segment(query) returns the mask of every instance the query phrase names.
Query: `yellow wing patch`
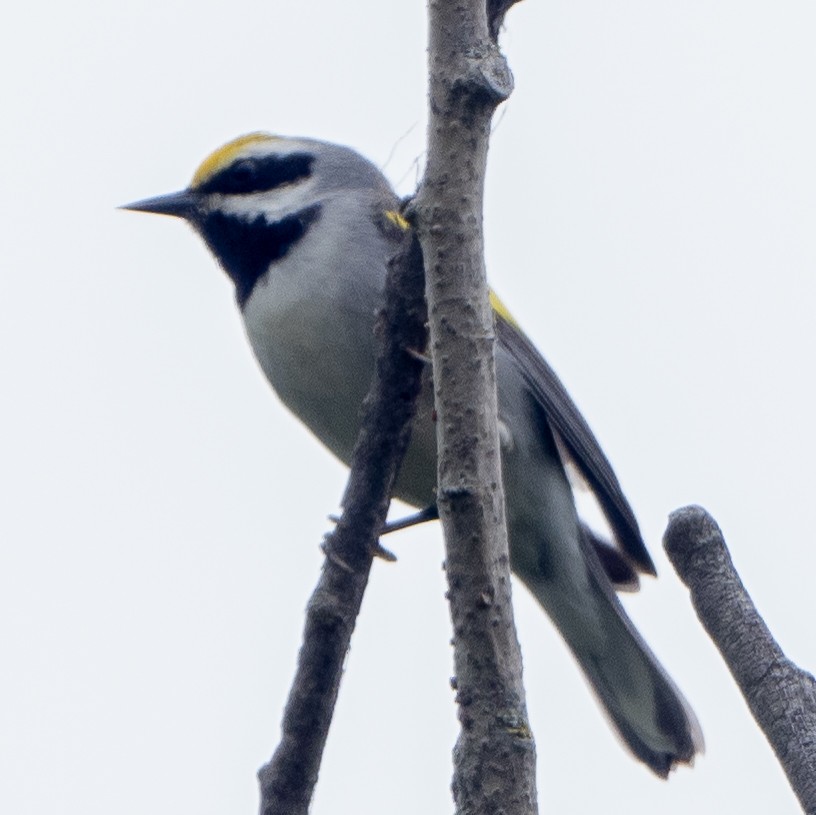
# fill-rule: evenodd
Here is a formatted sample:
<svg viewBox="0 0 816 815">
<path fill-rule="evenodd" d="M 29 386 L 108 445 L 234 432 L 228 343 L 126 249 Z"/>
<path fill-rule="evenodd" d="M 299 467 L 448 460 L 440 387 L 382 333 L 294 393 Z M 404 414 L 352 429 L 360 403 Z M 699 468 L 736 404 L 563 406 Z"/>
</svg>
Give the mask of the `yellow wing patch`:
<svg viewBox="0 0 816 815">
<path fill-rule="evenodd" d="M 384 213 L 386 219 L 403 231 L 408 231 L 410 228 L 410 224 L 402 214 L 396 210 L 386 210 Z"/>
<path fill-rule="evenodd" d="M 519 328 L 518 324 L 504 304 L 492 289 L 489 292 L 489 302 L 494 312 L 507 323 L 515 328 Z"/>
<path fill-rule="evenodd" d="M 230 164 L 243 149 L 254 144 L 275 140 L 279 137 L 263 132 L 254 132 L 234 139 L 221 147 L 208 156 L 195 172 L 190 186 L 194 188 L 204 184 L 207 180 Z"/>
</svg>

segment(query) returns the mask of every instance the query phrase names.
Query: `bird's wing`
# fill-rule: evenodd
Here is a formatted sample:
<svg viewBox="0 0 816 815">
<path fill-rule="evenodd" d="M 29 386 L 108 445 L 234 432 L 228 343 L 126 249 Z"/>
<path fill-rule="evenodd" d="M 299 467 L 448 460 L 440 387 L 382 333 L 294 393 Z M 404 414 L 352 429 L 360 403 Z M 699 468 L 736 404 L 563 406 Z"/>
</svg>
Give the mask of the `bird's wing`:
<svg viewBox="0 0 816 815">
<path fill-rule="evenodd" d="M 516 361 L 529 388 L 540 405 L 553 432 L 560 438 L 581 474 L 597 498 L 616 539 L 627 556 L 645 573 L 656 574 L 655 568 L 642 539 L 637 521 L 611 466 L 590 428 L 553 370 L 518 326 L 500 300 L 491 293 L 491 300 L 496 318 L 497 339 L 502 348 Z"/>
</svg>

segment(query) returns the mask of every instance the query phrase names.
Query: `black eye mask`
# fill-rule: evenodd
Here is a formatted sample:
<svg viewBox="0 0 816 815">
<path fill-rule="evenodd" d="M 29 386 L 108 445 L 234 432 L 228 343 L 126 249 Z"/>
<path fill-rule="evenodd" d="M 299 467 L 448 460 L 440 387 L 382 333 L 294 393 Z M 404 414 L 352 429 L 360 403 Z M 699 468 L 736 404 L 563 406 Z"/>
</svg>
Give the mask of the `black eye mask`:
<svg viewBox="0 0 816 815">
<path fill-rule="evenodd" d="M 215 174 L 196 190 L 201 193 L 244 194 L 270 190 L 309 177 L 315 156 L 305 153 L 293 153 L 288 155 L 242 158 Z"/>
</svg>

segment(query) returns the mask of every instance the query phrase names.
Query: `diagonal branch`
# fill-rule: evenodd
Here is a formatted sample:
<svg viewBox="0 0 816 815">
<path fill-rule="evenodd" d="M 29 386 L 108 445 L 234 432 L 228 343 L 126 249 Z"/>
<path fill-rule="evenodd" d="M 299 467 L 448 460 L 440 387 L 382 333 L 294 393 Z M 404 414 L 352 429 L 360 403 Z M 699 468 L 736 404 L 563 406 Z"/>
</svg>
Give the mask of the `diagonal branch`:
<svg viewBox="0 0 816 815">
<path fill-rule="evenodd" d="M 412 235 L 406 234 L 403 249 L 391 264 L 386 285 L 386 305 L 379 324 L 381 343 L 375 380 L 364 405 L 364 415 L 344 499 L 344 512 L 335 530 L 324 542 L 326 557 L 320 579 L 309 602 L 303 640 L 296 673 L 284 713 L 281 740 L 270 762 L 260 770 L 261 815 L 306 815 L 317 777 L 338 691 L 343 665 L 377 547 L 378 534 L 384 525 L 394 481 L 410 437 L 410 428 L 424 364 L 407 350 L 424 348 L 426 335 L 422 259 L 418 243 Z"/>
<path fill-rule="evenodd" d="M 690 590 L 692 603 L 702 624 L 722 655 L 757 723 L 767 737 L 806 813 L 816 813 L 816 681 L 811 674 L 799 668 L 787 658 L 762 619 L 736 572 L 722 534 L 714 519 L 703 508 L 691 506 L 672 512 L 664 538 L 664 547 L 677 573 Z"/>
</svg>

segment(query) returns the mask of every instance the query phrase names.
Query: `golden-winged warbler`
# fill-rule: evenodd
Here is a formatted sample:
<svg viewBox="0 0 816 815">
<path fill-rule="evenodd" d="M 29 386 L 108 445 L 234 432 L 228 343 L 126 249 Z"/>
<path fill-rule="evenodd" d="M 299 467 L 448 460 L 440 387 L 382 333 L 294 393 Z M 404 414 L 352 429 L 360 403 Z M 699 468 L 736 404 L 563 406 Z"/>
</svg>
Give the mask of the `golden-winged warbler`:
<svg viewBox="0 0 816 815">
<path fill-rule="evenodd" d="M 358 431 L 361 405 L 372 378 L 375 354 L 373 326 L 382 299 L 387 263 L 402 240 L 398 198 L 378 168 L 349 148 L 315 140 L 253 133 L 232 141 L 206 158 L 184 191 L 136 202 L 124 208 L 183 217 L 199 233 L 232 281 L 249 340 L 261 368 L 283 402 L 340 460 L 349 461 Z M 555 374 L 495 297 L 497 337 L 496 361 L 509 544 L 513 571 L 536 597 L 571 648 L 613 724 L 633 753 L 661 777 L 703 748 L 701 732 L 693 712 L 633 626 L 616 597 L 615 588 L 637 588 L 637 572 L 655 574 L 635 517 L 602 450 Z M 432 388 L 423 388 L 411 440 L 396 487 L 396 496 L 420 508 L 434 505 L 436 445 Z M 561 457 L 570 457 L 597 497 L 609 523 L 616 545 L 609 544 L 580 521 Z"/>
</svg>

